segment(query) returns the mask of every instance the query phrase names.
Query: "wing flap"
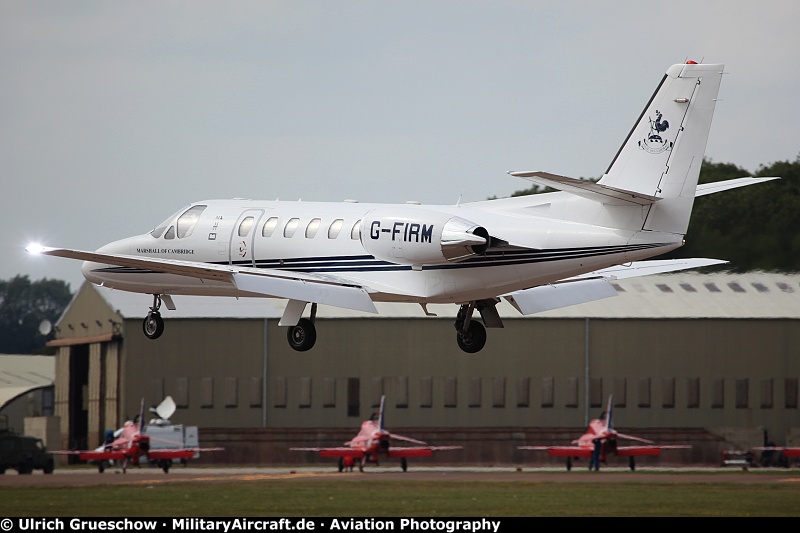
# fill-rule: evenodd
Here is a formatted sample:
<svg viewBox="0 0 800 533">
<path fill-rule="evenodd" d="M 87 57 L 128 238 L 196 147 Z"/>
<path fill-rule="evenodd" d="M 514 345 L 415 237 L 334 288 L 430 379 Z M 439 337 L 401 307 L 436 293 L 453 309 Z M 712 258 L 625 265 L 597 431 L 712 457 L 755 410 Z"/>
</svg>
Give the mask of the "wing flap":
<svg viewBox="0 0 800 533">
<path fill-rule="evenodd" d="M 536 287 L 501 295 L 523 315 L 527 315 L 616 296 L 617 292 L 611 283 L 604 279 L 588 279 L 565 283 L 561 283 Z"/>
<path fill-rule="evenodd" d="M 347 286 L 304 279 L 290 279 L 246 272 L 233 273 L 233 281 L 237 288 L 244 291 L 293 300 L 310 302 L 373 313 L 378 313 L 377 309 L 365 289 L 357 286 Z"/>
</svg>

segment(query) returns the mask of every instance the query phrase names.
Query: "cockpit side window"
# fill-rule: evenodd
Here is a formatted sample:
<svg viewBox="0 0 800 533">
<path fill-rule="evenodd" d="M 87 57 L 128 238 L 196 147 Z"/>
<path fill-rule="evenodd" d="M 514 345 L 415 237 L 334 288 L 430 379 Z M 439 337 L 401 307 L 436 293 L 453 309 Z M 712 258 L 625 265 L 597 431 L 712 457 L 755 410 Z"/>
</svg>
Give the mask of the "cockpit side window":
<svg viewBox="0 0 800 533">
<path fill-rule="evenodd" d="M 208 207 L 204 205 L 197 205 L 193 206 L 178 217 L 177 224 L 177 238 L 184 238 L 190 236 L 200 218 L 201 213 Z"/>
<path fill-rule="evenodd" d="M 175 227 L 171 225 L 164 236 L 164 238 L 170 240 L 175 238 Z"/>
</svg>

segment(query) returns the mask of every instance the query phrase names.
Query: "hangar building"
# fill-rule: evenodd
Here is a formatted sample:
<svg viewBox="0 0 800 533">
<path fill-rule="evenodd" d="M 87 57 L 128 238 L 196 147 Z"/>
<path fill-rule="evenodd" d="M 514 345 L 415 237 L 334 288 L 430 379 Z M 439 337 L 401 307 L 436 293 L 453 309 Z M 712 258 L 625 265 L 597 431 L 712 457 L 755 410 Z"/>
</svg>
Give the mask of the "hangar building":
<svg viewBox="0 0 800 533">
<path fill-rule="evenodd" d="M 524 317 L 505 302 L 497 304 L 505 328 L 488 330 L 487 346 L 477 354 L 463 353 L 455 343 L 455 305 L 429 305 L 430 317 L 414 304 L 378 304 L 379 316 L 320 306 L 316 317 L 317 343 L 309 352 L 296 352 L 287 345 L 285 328 L 278 327 L 285 300 L 175 296 L 176 311 L 161 309 L 167 326 L 161 339 L 148 340 L 142 332 L 142 322 L 153 296 L 120 292 L 84 283 L 60 319 L 49 345 L 57 347 L 54 411 L 61 421 L 62 447 L 96 447 L 106 429 L 116 428 L 137 413 L 142 397 L 150 407 L 170 395 L 178 406 L 174 422 L 200 426 L 201 445 L 222 445 L 231 451 L 222 462 L 271 463 L 306 460 L 286 451 L 292 445 L 338 445 L 350 438 L 386 394 L 388 428 L 436 444 L 464 444 L 466 450 L 445 460 L 496 463 L 527 461 L 516 449 L 516 444 L 565 444 L 582 433 L 589 420 L 598 416 L 612 395 L 617 428 L 664 443 L 692 441 L 694 448 L 676 459 L 685 462 L 716 462 L 720 450 L 760 446 L 766 433 L 779 445 L 800 445 L 798 382 L 800 375 L 800 276 L 791 273 L 683 273 L 617 280 L 617 297 Z"/>
</svg>

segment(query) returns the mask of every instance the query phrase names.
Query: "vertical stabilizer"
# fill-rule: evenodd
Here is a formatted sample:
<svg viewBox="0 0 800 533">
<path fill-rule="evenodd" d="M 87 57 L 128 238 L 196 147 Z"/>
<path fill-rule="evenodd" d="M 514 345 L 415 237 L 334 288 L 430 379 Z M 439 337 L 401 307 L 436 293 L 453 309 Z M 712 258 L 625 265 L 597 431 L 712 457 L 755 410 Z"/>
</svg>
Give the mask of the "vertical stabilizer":
<svg viewBox="0 0 800 533">
<path fill-rule="evenodd" d="M 606 412 L 606 428 L 609 432 L 613 430 L 612 419 L 612 395 L 609 396 L 607 411 Z"/>
<path fill-rule="evenodd" d="M 379 428 L 381 431 L 385 430 L 384 421 L 385 396 L 382 396 L 381 399 L 380 403 L 379 418 Z"/>
<path fill-rule="evenodd" d="M 724 66 L 720 64 L 701 64 L 687 63 L 670 67 L 641 115 L 599 183 L 606 186 L 653 196 L 659 199 L 650 206 L 642 229 L 682 234 L 686 233 Z"/>
</svg>

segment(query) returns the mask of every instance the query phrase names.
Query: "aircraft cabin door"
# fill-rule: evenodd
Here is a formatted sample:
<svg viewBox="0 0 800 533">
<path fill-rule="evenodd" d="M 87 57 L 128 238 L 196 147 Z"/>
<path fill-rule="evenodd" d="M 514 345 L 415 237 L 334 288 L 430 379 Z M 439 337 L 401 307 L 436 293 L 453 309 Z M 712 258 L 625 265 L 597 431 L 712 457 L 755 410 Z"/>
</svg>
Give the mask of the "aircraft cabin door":
<svg viewBox="0 0 800 533">
<path fill-rule="evenodd" d="M 264 214 L 264 210 L 260 209 L 250 209 L 245 211 L 240 215 L 235 224 L 231 234 L 229 253 L 229 264 L 250 267 L 255 267 L 255 237 L 258 225 Z"/>
</svg>

